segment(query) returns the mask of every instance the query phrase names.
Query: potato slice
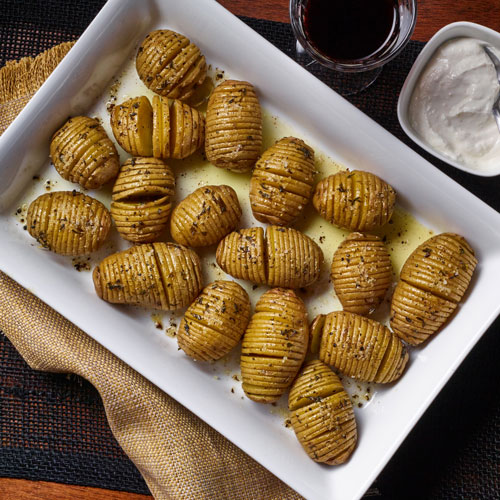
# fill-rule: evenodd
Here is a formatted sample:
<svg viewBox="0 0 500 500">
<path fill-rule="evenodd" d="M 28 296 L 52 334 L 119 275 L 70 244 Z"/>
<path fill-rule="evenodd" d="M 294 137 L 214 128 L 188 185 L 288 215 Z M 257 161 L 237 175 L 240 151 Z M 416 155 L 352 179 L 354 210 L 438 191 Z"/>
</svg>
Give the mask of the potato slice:
<svg viewBox="0 0 500 500">
<path fill-rule="evenodd" d="M 97 200 L 81 193 L 65 191 L 48 193 L 40 196 L 30 204 L 27 214 L 27 229 L 30 235 L 36 239 L 42 247 L 62 255 L 78 256 L 88 254 L 97 250 L 106 240 L 111 224 L 111 220 L 108 210 Z"/>
<path fill-rule="evenodd" d="M 177 335 L 179 347 L 193 359 L 203 361 L 213 361 L 221 358 L 234 348 L 239 342 L 244 333 L 250 319 L 251 307 L 248 295 L 242 287 L 233 281 L 215 281 L 204 288 L 202 292 L 188 308 L 180 324 Z"/>
<path fill-rule="evenodd" d="M 309 237 L 297 230 L 275 226 L 269 226 L 266 231 L 267 285 L 290 288 L 300 288 L 308 286 L 315 282 L 319 277 L 324 258 L 321 248 Z"/>
<path fill-rule="evenodd" d="M 250 201 L 253 214 L 256 219 L 265 223 L 286 226 L 293 224 L 308 203 L 312 195 L 315 172 L 314 161 L 314 152 L 303 140 L 292 137 L 285 137 L 266 150 L 255 165 L 250 184 Z"/>
<path fill-rule="evenodd" d="M 152 108 L 153 108 L 153 156 L 156 158 L 161 158 L 166 159 L 170 157 L 170 105 L 168 99 L 160 96 L 154 96 Z"/>
<path fill-rule="evenodd" d="M 344 463 L 352 453 L 356 445 L 357 439 L 357 427 L 352 404 L 337 375 L 321 361 L 315 360 L 306 364 L 297 377 L 290 391 L 288 403 L 293 428 L 299 441 L 311 459 L 317 462 L 335 465 Z"/>
<path fill-rule="evenodd" d="M 137 305 L 155 309 L 168 310 L 175 310 L 188 306 L 198 294 L 202 287 L 201 266 L 199 258 L 194 251 L 178 245 L 169 243 L 154 243 L 134 246 L 127 250 L 113 254 L 105 258 L 93 271 L 93 280 L 97 295 L 102 299 L 112 303 Z"/>
<path fill-rule="evenodd" d="M 169 98 L 184 100 L 188 99 L 193 93 L 205 80 L 207 69 L 205 58 L 197 46 L 189 41 L 185 36 L 170 30 L 158 30 L 150 32 L 139 48 L 136 60 L 136 67 L 139 77 L 149 89 L 156 93 Z"/>
<path fill-rule="evenodd" d="M 390 325 L 393 331 L 402 339 L 412 345 L 417 345 L 425 341 L 430 336 L 437 332 L 446 322 L 453 313 L 457 306 L 457 303 L 446 300 L 426 291 L 420 289 L 401 280 L 397 285 L 393 295 L 391 306 L 391 318 Z"/>
<path fill-rule="evenodd" d="M 227 80 L 216 87 L 209 98 L 207 110 L 205 142 L 205 152 L 208 160 L 218 167 L 238 172 L 246 172 L 252 168 L 260 155 L 262 144 L 262 119 L 259 101 L 253 86 L 248 82 L 232 80 Z"/>
<path fill-rule="evenodd" d="M 361 233 L 351 233 L 340 245 L 334 254 L 331 269 L 331 277 L 335 291 L 345 311 L 351 312 L 362 315 L 367 315 L 373 312 L 380 304 L 386 295 L 392 283 L 393 276 L 391 260 L 387 249 L 379 237 L 372 235 L 365 235 Z"/>
<path fill-rule="evenodd" d="M 229 186 L 223 185 L 219 186 L 205 186 L 197 189 L 183 200 L 173 211 L 171 221 L 171 234 L 173 239 L 180 244 L 193 247 L 208 246 L 217 243 L 238 226 L 242 213 L 236 192 Z"/>
<path fill-rule="evenodd" d="M 119 105 L 114 106 L 111 115 L 111 126 L 116 140 L 125 151 L 135 156 L 151 157 L 153 154 L 153 110 L 149 101 L 146 96 L 139 96 L 128 100 Z"/>
<path fill-rule="evenodd" d="M 239 279 L 247 279 L 256 283 L 272 286 L 291 288 L 301 288 L 309 285 L 318 279 L 323 261 L 323 253 L 317 244 L 310 238 L 297 230 L 270 225 L 267 229 L 265 241 L 263 228 L 243 229 L 232 233 L 225 237 L 218 245 L 216 257 L 217 262 L 224 271 Z"/>
<path fill-rule="evenodd" d="M 256 402 L 271 403 L 277 400 L 291 384 L 301 366 L 307 352 L 308 338 L 308 332 L 307 311 L 301 299 L 291 290 L 276 288 L 268 291 L 261 296 L 243 338 L 241 360 L 242 387 L 248 397 Z"/>
<path fill-rule="evenodd" d="M 172 207 L 172 200 L 175 193 L 175 178 L 170 168 L 162 160 L 154 158 L 131 158 L 125 162 L 114 186 L 110 211 L 118 231 L 124 239 L 137 243 L 146 243 L 158 240 L 163 232 L 168 226 L 169 218 Z"/>
<path fill-rule="evenodd" d="M 453 233 L 442 233 L 429 239 L 421 245 L 412 253 L 403 266 L 400 276 L 400 280 L 393 295 L 391 306 L 391 326 L 396 334 L 404 340 L 414 345 L 418 345 L 440 330 L 450 317 L 468 289 L 477 261 L 473 250 L 463 237 Z"/>
<path fill-rule="evenodd" d="M 468 287 L 477 263 L 474 252 L 466 240 L 457 234 L 449 233 L 442 233 L 431 238 L 419 246 L 409 257 L 402 268 L 400 278 L 406 282 L 440 297 L 455 302 L 460 302 Z"/>
<path fill-rule="evenodd" d="M 216 261 L 223 271 L 239 279 L 245 279 L 258 284 L 267 284 L 264 230 L 260 227 L 254 228 L 242 229 L 231 233 L 224 238 L 218 245 L 216 253 Z"/>
<path fill-rule="evenodd" d="M 82 116 L 71 118 L 53 135 L 50 146 L 50 156 L 58 173 L 66 180 L 80 184 L 84 189 L 97 189 L 115 177 L 119 169 L 119 157 L 116 149 L 104 130 L 97 120 Z"/>
<path fill-rule="evenodd" d="M 372 231 L 386 224 L 391 218 L 395 204 L 396 194 L 391 186 L 375 175 L 368 172 L 355 170 L 351 172 L 347 171 L 339 172 L 324 179 L 317 184 L 313 197 L 313 205 L 320 215 L 328 221 L 340 227 L 359 232 Z"/>
<path fill-rule="evenodd" d="M 399 378 L 402 374 L 409 358 L 408 353 L 400 339 L 386 327 L 378 322 L 352 313 L 339 311 L 330 313 L 324 318 L 319 355 L 319 359 L 325 363 L 334 367 L 347 376 L 363 381 L 381 383 L 390 383 Z"/>
</svg>

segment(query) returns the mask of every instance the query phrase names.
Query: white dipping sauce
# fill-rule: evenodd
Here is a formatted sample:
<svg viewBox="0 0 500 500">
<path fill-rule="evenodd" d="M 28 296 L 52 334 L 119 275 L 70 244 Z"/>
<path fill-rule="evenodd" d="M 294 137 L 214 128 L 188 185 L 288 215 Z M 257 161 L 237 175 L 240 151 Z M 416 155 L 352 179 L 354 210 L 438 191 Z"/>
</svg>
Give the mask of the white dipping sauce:
<svg viewBox="0 0 500 500">
<path fill-rule="evenodd" d="M 457 38 L 444 43 L 432 57 L 422 73 L 416 85 L 410 101 L 409 112 L 410 123 L 422 140 L 436 150 L 462 164 L 475 170 L 486 171 L 499 165 L 500 161 L 500 133 L 492 114 L 492 107 L 500 88 L 493 64 L 482 48 L 485 42 L 471 38 Z M 493 50 L 500 57 L 499 50 Z"/>
</svg>

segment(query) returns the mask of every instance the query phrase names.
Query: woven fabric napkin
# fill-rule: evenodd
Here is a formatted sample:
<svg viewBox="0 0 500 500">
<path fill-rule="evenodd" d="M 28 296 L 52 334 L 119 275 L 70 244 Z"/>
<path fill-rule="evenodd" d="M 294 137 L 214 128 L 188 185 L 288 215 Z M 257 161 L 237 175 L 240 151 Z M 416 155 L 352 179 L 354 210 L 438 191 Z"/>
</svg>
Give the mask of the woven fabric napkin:
<svg viewBox="0 0 500 500">
<path fill-rule="evenodd" d="M 156 499 L 258 499 L 275 500 L 301 499 L 299 495 L 234 445 L 91 338 L 85 333 L 0 271 L 0 327 L 29 365 L 36 370 L 71 373 L 82 376 L 95 386 L 101 396 L 111 430 L 125 452 L 138 468 Z M 73 45 L 65 42 L 33 58 L 25 58 L 18 62 L 10 62 L 0 70 L 0 135 L 5 130 Z"/>
</svg>

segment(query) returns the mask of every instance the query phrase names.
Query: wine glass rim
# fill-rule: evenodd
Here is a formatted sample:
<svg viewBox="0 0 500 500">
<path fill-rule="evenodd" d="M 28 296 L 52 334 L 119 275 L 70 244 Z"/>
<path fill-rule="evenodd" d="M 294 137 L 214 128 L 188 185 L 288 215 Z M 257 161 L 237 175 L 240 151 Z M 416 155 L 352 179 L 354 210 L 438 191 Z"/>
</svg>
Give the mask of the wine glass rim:
<svg viewBox="0 0 500 500">
<path fill-rule="evenodd" d="M 307 39 L 304 33 L 302 23 L 302 18 L 298 12 L 298 8 L 307 0 L 290 0 L 289 7 L 289 12 L 292 30 L 297 41 L 302 47 L 311 57 L 324 66 L 337 71 L 348 72 L 360 72 L 372 70 L 381 67 L 400 54 L 409 41 L 415 29 L 417 17 L 417 0 L 406 0 L 412 6 L 409 11 L 411 15 L 411 21 L 403 37 L 389 50 L 380 56 L 376 56 L 371 59 L 335 60 L 327 57 L 318 51 Z"/>
</svg>

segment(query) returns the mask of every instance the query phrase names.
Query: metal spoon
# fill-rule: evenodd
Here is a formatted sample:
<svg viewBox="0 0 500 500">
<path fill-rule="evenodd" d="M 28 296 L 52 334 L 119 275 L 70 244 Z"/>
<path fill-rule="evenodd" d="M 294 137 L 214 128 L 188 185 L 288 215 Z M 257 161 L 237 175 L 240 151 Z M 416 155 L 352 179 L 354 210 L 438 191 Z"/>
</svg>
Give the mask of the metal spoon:
<svg viewBox="0 0 500 500">
<path fill-rule="evenodd" d="M 492 62 L 495 68 L 497 74 L 497 78 L 500 84 L 500 60 L 489 46 L 483 45 L 484 50 Z M 500 92 L 499 92 L 493 105 L 492 112 L 497 124 L 498 128 L 500 132 Z"/>
</svg>

